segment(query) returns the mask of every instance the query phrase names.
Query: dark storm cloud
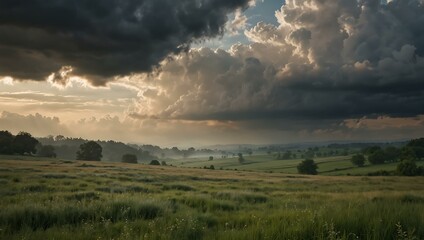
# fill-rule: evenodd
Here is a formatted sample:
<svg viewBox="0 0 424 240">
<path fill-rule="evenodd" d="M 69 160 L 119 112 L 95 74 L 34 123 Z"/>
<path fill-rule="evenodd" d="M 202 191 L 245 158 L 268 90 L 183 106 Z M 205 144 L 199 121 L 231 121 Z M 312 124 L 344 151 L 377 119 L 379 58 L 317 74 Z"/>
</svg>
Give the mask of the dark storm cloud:
<svg viewBox="0 0 424 240">
<path fill-rule="evenodd" d="M 245 120 L 296 119 L 323 120 L 332 119 L 338 121 L 343 119 L 385 115 L 400 117 L 420 115 L 424 113 L 424 30 L 424 8 L 422 0 L 395 0 L 386 5 L 382 5 L 379 0 L 354 1 L 350 0 L 293 0 L 287 2 L 277 14 L 280 26 L 260 23 L 246 32 L 246 36 L 254 42 L 249 45 L 235 45 L 229 51 L 193 50 L 186 56 L 163 65 L 161 75 L 154 79 L 160 94 L 144 96 L 155 106 L 149 109 L 157 110 L 147 114 L 167 118 L 194 120 L 230 120 L 241 121 Z M 145 109 L 140 109 L 141 113 L 146 114 Z M 182 81 L 172 81 L 176 78 Z"/>
<path fill-rule="evenodd" d="M 10 76 L 20 79 L 42 80 L 52 73 L 58 71 L 64 66 L 72 66 L 74 70 L 73 74 L 89 77 L 95 85 L 104 84 L 105 78 L 120 75 L 126 75 L 139 72 L 148 72 L 170 53 L 177 53 L 183 51 L 193 40 L 217 36 L 222 33 L 229 13 L 237 9 L 247 7 L 249 0 L 94 0 L 76 0 L 72 1 L 54 0 L 1 0 L 0 5 L 0 76 Z M 63 83 L 63 77 L 57 74 L 55 80 Z"/>
</svg>

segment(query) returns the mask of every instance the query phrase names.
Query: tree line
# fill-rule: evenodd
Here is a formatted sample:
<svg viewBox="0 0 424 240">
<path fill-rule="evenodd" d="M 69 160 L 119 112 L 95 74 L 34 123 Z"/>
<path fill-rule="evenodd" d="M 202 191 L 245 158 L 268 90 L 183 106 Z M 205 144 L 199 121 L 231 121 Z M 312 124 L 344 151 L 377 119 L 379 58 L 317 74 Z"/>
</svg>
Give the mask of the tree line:
<svg viewBox="0 0 424 240">
<path fill-rule="evenodd" d="M 390 146 L 383 148 L 380 146 L 369 146 L 362 149 L 361 153 L 356 154 L 351 157 L 352 164 L 358 167 L 364 167 L 367 161 L 372 165 L 377 165 L 381 164 L 398 162 L 396 170 L 391 172 L 386 171 L 375 173 L 377 175 L 391 175 L 414 176 L 424 176 L 424 167 L 418 167 L 416 162 L 424 160 L 424 138 L 417 139 L 410 140 L 405 146 L 400 147 Z M 318 166 L 312 158 L 307 158 L 297 166 L 298 172 L 302 174 L 309 174 L 314 175 L 318 174 L 317 170 Z"/>
<path fill-rule="evenodd" d="M 26 154 L 31 155 L 37 153 L 37 146 L 39 143 L 37 139 L 33 137 L 29 133 L 25 132 L 20 132 L 15 136 L 8 131 L 0 131 L 0 154 L 15 154 L 24 155 Z"/>
<path fill-rule="evenodd" d="M 77 156 L 77 160 L 92 161 L 101 161 L 102 155 L 102 148 L 99 144 L 94 141 L 90 141 L 80 145 L 80 147 L 76 154 Z M 134 154 L 127 153 L 122 156 L 121 161 L 121 162 L 125 163 L 136 164 L 138 163 L 138 159 L 136 155 Z M 149 165 L 160 165 L 165 166 L 167 165 L 165 161 L 159 162 L 159 161 L 155 159 L 150 161 Z"/>
<path fill-rule="evenodd" d="M 387 163 L 391 163 L 398 162 L 396 174 L 400 175 L 411 176 L 424 175 L 424 168 L 417 166 L 416 162 L 424 159 L 424 138 L 417 139 L 410 140 L 405 146 L 399 148 L 392 146 L 387 147 L 383 149 L 379 146 L 371 146 L 363 149 L 362 153 L 352 156 L 351 161 L 355 166 L 361 167 L 365 166 L 366 161 L 373 165 L 377 165 Z"/>
<path fill-rule="evenodd" d="M 62 136 L 58 136 L 52 143 L 63 143 L 65 144 L 55 146 L 51 145 L 44 145 L 29 133 L 25 132 L 19 132 L 16 136 L 8 131 L 0 131 L 0 155 L 24 155 L 51 158 L 56 158 L 57 156 L 56 152 L 58 147 L 60 150 L 67 149 L 67 159 L 72 159 L 88 161 L 101 161 L 103 157 L 103 152 L 104 148 L 98 143 L 94 141 L 89 141 L 81 139 L 76 139 L 66 138 Z M 156 160 L 147 152 L 140 150 L 139 151 L 122 143 L 118 143 L 111 141 L 104 143 L 105 146 L 111 147 L 111 151 L 121 152 L 126 150 L 128 152 L 114 159 L 126 163 L 138 163 L 138 155 L 147 158 L 144 160 L 152 160 L 150 164 L 155 165 L 157 160 Z M 76 142 L 79 146 L 72 147 Z M 162 165 L 166 165 L 166 162 L 162 161 Z M 67 145 L 64 143 L 72 143 L 72 145 Z M 42 139 L 43 142 L 47 142 L 46 139 Z"/>
<path fill-rule="evenodd" d="M 141 148 L 136 145 L 131 145 L 120 142 L 112 141 L 106 141 L 98 140 L 94 142 L 99 144 L 102 148 L 102 161 L 116 162 L 120 160 L 124 154 L 132 154 L 137 156 L 137 158 L 145 162 L 158 158 L 149 151 Z M 59 135 L 57 136 L 52 136 L 40 138 L 36 138 L 44 145 L 50 145 L 54 147 L 57 158 L 66 159 L 75 159 L 76 155 L 76 152 L 80 150 L 80 145 L 90 141 L 85 139 L 79 138 L 70 138 Z"/>
</svg>

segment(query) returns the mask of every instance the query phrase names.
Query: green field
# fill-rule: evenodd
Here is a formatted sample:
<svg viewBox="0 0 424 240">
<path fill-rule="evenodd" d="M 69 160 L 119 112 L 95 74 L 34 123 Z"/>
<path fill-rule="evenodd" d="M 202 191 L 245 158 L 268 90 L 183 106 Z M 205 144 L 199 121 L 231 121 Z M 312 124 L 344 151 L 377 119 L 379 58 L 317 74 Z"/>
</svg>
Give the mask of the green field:
<svg viewBox="0 0 424 240">
<path fill-rule="evenodd" d="M 283 173 L 293 174 L 297 173 L 297 165 L 304 159 L 280 160 L 275 160 L 274 155 L 258 155 L 254 156 L 245 156 L 246 161 L 243 165 L 239 163 L 237 157 L 222 159 L 215 159 L 210 161 L 206 158 L 196 158 L 186 159 L 168 160 L 168 164 L 173 164 L 171 165 L 191 168 L 197 168 L 210 167 L 210 165 L 214 165 L 215 169 L 234 170 L 234 169 L 252 171 L 268 171 Z M 350 160 L 352 156 L 337 156 L 333 157 L 314 158 L 314 159 L 318 166 L 318 172 L 322 175 L 364 175 L 379 171 L 394 171 L 398 163 L 389 163 L 378 165 L 371 165 L 368 163 L 364 167 L 358 168 L 353 165 Z M 424 166 L 424 162 L 417 162 L 417 166 Z"/>
<path fill-rule="evenodd" d="M 424 177 L 395 177 L 307 176 L 290 174 L 225 170 L 192 169 L 188 168 L 123 164 L 38 159 L 19 157 L 12 161 L 4 157 L 0 161 L 0 239 L 190 239 L 424 239 Z M 332 169 L 337 160 L 322 162 L 322 168 Z M 276 161 L 272 161 L 276 169 L 284 169 Z M 267 164 L 257 158 L 265 171 Z M 238 164 L 227 166 L 242 169 Z M 251 165 L 245 164 L 246 170 Z"/>
</svg>

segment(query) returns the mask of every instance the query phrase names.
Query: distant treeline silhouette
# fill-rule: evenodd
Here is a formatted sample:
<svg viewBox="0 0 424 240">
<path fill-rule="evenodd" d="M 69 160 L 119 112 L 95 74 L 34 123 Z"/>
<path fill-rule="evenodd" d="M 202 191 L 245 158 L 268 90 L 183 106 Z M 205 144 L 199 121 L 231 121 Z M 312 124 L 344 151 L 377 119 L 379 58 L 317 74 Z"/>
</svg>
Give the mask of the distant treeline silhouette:
<svg viewBox="0 0 424 240">
<path fill-rule="evenodd" d="M 58 158 L 65 159 L 71 159 L 80 158 L 85 159 L 81 151 L 81 146 L 86 143 L 93 142 L 97 143 L 102 148 L 101 157 L 102 161 L 115 162 L 121 161 L 124 155 L 129 154 L 136 156 L 139 160 L 147 163 L 152 160 L 157 158 L 156 156 L 152 155 L 149 151 L 145 151 L 142 149 L 119 142 L 111 141 L 90 141 L 85 139 L 79 138 L 70 138 L 59 135 L 55 137 L 51 136 L 43 138 L 37 138 L 43 145 L 50 145 L 54 147 Z"/>
<path fill-rule="evenodd" d="M 103 161 L 117 161 L 122 158 L 124 154 L 131 154 L 137 156 L 138 159 L 143 162 L 150 162 L 151 160 L 171 158 L 185 158 L 195 156 L 203 156 L 218 155 L 222 153 L 219 151 L 208 149 L 196 149 L 192 147 L 185 149 L 179 149 L 178 147 L 166 148 L 162 148 L 158 146 L 150 145 L 145 145 L 127 144 L 120 142 L 110 140 L 106 141 L 97 140 L 96 142 L 103 148 Z M 75 153 L 78 151 L 81 144 L 88 142 L 88 140 L 81 138 L 70 138 L 60 135 L 56 136 L 50 136 L 37 139 L 44 145 L 49 145 L 54 146 L 58 158 L 69 159 L 75 158 Z"/>
<path fill-rule="evenodd" d="M 15 136 L 8 131 L 0 131 L 0 154 L 7 155 L 30 155 L 44 157 L 66 159 L 75 159 L 82 158 L 81 146 L 90 141 L 82 138 L 71 138 L 60 135 L 37 138 L 33 137 L 30 133 L 24 132 L 20 132 Z M 222 154 L 216 150 L 206 149 L 201 149 L 197 150 L 192 147 L 185 149 L 179 149 L 178 147 L 166 148 L 162 148 L 158 146 L 150 145 L 146 145 L 126 144 L 121 142 L 111 141 L 105 141 L 97 140 L 96 143 L 100 145 L 102 149 L 101 160 L 105 161 L 116 162 L 120 161 L 129 162 L 135 162 L 133 159 L 128 161 L 128 155 L 134 156 L 139 161 L 147 163 L 153 160 L 171 158 L 185 158 L 193 156 L 209 156 L 213 154 Z M 123 159 L 126 154 L 127 156 Z"/>
<path fill-rule="evenodd" d="M 39 143 L 39 141 L 30 134 L 26 132 L 21 132 L 19 133 L 15 136 L 8 131 L 0 131 L 0 154 L 17 154 L 22 155 L 26 154 L 31 155 L 36 153 L 37 152 L 37 148 L 36 148 Z"/>
</svg>

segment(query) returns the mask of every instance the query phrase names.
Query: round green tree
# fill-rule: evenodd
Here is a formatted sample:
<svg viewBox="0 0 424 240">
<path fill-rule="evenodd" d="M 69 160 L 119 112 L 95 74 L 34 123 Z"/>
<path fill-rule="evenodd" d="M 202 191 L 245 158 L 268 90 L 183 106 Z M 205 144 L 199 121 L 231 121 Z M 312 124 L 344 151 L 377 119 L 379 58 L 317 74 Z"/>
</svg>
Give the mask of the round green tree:
<svg viewBox="0 0 424 240">
<path fill-rule="evenodd" d="M 90 141 L 86 143 L 80 145 L 80 148 L 78 152 L 77 153 L 77 160 L 92 161 L 101 161 L 102 155 L 102 147 L 97 143 L 93 141 Z"/>
<path fill-rule="evenodd" d="M 377 150 L 369 155 L 368 157 L 368 161 L 372 164 L 382 164 L 386 161 L 387 157 L 384 151 L 380 149 L 381 150 Z"/>
<path fill-rule="evenodd" d="M 317 171 L 318 167 L 316 163 L 315 163 L 313 159 L 306 159 L 300 163 L 297 167 L 299 173 L 302 174 L 317 175 L 318 173 Z"/>
<path fill-rule="evenodd" d="M 352 156 L 351 161 L 353 165 L 354 163 L 354 165 L 359 167 L 363 167 L 365 163 L 365 159 L 364 155 L 360 154 L 355 154 L 357 155 Z"/>
<path fill-rule="evenodd" d="M 21 132 L 17 135 L 16 135 L 12 143 L 13 152 L 21 155 L 26 154 L 35 154 L 37 151 L 36 147 L 39 143 L 38 140 L 33 137 L 29 133 L 25 132 Z"/>
</svg>

